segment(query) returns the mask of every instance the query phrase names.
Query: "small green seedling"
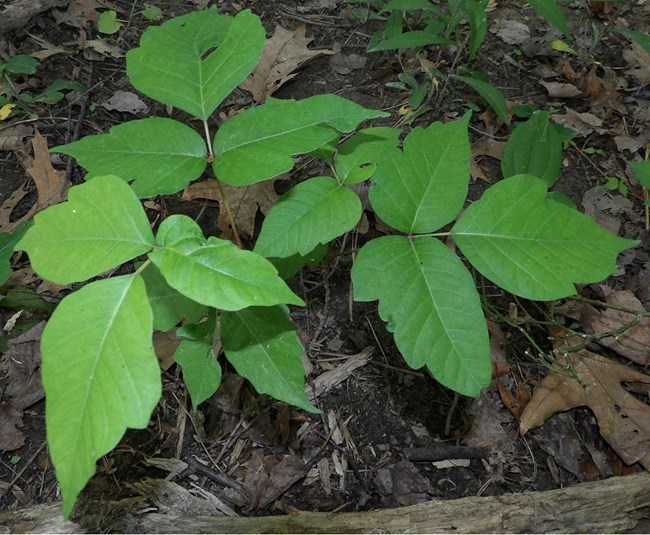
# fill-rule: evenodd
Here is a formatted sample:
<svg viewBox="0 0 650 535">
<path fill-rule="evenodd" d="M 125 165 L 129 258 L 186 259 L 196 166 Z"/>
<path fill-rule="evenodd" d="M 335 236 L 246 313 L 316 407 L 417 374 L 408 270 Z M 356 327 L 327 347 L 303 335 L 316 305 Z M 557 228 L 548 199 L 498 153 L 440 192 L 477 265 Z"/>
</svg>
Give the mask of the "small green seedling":
<svg viewBox="0 0 650 535">
<path fill-rule="evenodd" d="M 39 64 L 38 60 L 27 55 L 17 55 L 5 63 L 0 62 L 0 120 L 4 120 L 16 114 L 20 105 L 27 111 L 38 104 L 53 104 L 63 99 L 67 91 L 85 91 L 85 86 L 75 81 L 57 79 L 44 90 L 36 95 L 23 91 L 14 79 L 14 75 L 28 75 L 35 74 Z"/>
<path fill-rule="evenodd" d="M 259 62 L 266 36 L 259 18 L 246 9 L 232 18 L 211 9 L 182 16 L 145 30 L 139 47 L 127 52 L 127 75 L 137 91 L 195 117 L 200 131 L 175 119 L 153 117 L 117 125 L 107 134 L 91 136 L 53 150 L 71 155 L 88 171 L 85 183 L 70 189 L 67 201 L 40 212 L 15 248 L 27 252 L 34 270 L 43 278 L 59 284 L 86 283 L 61 301 L 42 334 L 42 378 L 45 391 L 48 446 L 62 492 L 65 517 L 69 516 L 77 496 L 94 472 L 96 460 L 114 448 L 127 428 L 145 428 L 161 395 L 160 369 L 152 345 L 153 330 L 174 331 L 183 341 L 173 357 L 182 369 L 194 408 L 216 391 L 222 374 L 214 349 L 220 341 L 226 360 L 259 391 L 308 411 L 316 411 L 304 391 L 303 350 L 287 307 L 305 304 L 279 275 L 278 268 L 287 275 L 323 257 L 327 244 L 355 228 L 363 213 L 362 201 L 350 186 L 371 178 L 369 198 L 374 212 L 398 233 L 368 241 L 359 252 L 352 269 L 355 300 L 379 302 L 379 310 L 407 363 L 414 368 L 428 367 L 440 382 L 459 393 L 474 396 L 491 381 L 491 359 L 486 324 L 473 276 L 458 255 L 439 238 L 451 239 L 476 270 L 508 291 L 529 299 L 552 300 L 575 293 L 574 283 L 598 282 L 613 272 L 618 252 L 637 243 L 611 235 L 586 216 L 550 197 L 547 190 L 554 178 L 557 143 L 546 114 L 534 115 L 513 133 L 514 149 L 503 170 L 506 176 L 463 212 L 470 176 L 469 114 L 448 123 L 414 128 L 401 142 L 401 129 L 378 127 L 362 129 L 340 144 L 341 135 L 355 131 L 362 122 L 388 116 L 335 95 L 318 95 L 302 100 L 268 99 L 265 104 L 238 113 L 212 132 L 210 116 Z M 167 217 L 154 232 L 139 199 L 178 192 L 209 170 L 218 184 L 245 187 L 291 171 L 298 153 L 330 159 L 332 176 L 315 176 L 302 181 L 283 194 L 267 214 L 252 252 L 215 236 L 206 237 L 194 220 L 180 214 Z M 527 145 L 532 152 L 543 150 L 542 158 L 517 154 Z M 540 136 L 546 146 L 532 145 L 533 136 Z M 220 209 L 230 212 L 226 199 Z"/>
</svg>

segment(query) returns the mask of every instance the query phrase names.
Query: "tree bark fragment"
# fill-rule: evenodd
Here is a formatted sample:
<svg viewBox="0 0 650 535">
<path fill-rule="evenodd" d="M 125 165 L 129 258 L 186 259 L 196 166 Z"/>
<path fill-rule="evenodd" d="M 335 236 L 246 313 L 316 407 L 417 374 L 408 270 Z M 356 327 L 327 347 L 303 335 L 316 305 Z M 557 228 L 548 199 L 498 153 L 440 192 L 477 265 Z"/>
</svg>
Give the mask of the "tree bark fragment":
<svg viewBox="0 0 650 535">
<path fill-rule="evenodd" d="M 135 517 L 135 532 L 152 533 L 342 533 L 394 532 L 517 533 L 526 532 L 549 533 L 620 533 L 634 528 L 640 518 L 650 517 L 650 473 L 644 473 L 581 484 L 568 488 L 542 492 L 530 492 L 493 497 L 471 497 L 446 501 L 433 501 L 408 507 L 353 513 L 304 513 L 267 517 L 235 517 L 177 516 L 154 513 L 146 513 Z M 0 513 L 0 532 L 29 533 L 85 533 L 84 529 L 77 521 L 63 522 L 60 504 L 34 506 L 28 509 Z"/>
</svg>

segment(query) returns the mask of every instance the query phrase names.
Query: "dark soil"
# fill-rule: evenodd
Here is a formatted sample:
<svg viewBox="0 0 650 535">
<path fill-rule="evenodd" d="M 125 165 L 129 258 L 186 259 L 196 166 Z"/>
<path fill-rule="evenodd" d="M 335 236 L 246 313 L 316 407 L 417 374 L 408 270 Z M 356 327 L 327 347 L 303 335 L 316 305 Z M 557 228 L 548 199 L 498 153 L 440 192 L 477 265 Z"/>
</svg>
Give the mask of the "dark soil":
<svg viewBox="0 0 650 535">
<path fill-rule="evenodd" d="M 80 500 L 80 513 L 99 500 L 115 500 L 139 494 L 133 484 L 148 478 L 168 478 L 197 494 L 199 489 L 215 496 L 239 514 L 270 515 L 293 511 L 353 511 L 410 504 L 428 500 L 552 489 L 640 469 L 626 466 L 599 436 L 596 421 L 587 409 L 576 409 L 555 417 L 521 438 L 516 418 L 505 408 L 495 385 L 476 400 L 457 397 L 422 370 L 409 369 L 377 314 L 377 303 L 352 303 L 350 284 L 351 250 L 385 229 L 368 210 L 368 227 L 333 245 L 333 254 L 319 267 L 304 269 L 290 284 L 308 305 L 293 312 L 311 367 L 308 383 L 370 346 L 372 358 L 315 401 L 322 415 L 309 415 L 257 394 L 223 362 L 225 377 L 220 391 L 193 413 L 179 370 L 172 366 L 163 372 L 164 395 L 146 430 L 128 431 L 117 448 L 98 463 L 98 471 Z M 366 58 L 365 65 L 344 75 L 332 69 L 329 56 L 318 57 L 273 95 L 278 98 L 300 98 L 333 92 L 370 108 L 391 111 L 391 118 L 373 123 L 393 126 L 403 120 L 398 111 L 409 95 L 386 88 L 404 68 L 421 77 L 412 51 L 367 53 L 366 46 L 378 23 L 361 21 L 352 14 L 352 5 L 333 1 L 244 0 L 237 2 L 207 2 L 230 14 L 245 7 L 260 15 L 270 36 L 277 24 L 291 30 L 305 23 L 312 48 L 334 48 Z M 611 132 L 616 124 L 635 137 L 650 125 L 648 85 L 634 90 L 621 52 L 630 42 L 607 28 L 624 26 L 647 31 L 650 26 L 650 7 L 641 1 L 616 6 L 600 2 L 572 2 L 566 10 L 579 54 L 567 57 L 576 74 L 595 67 L 602 77 L 607 69 L 617 75 L 626 112 L 606 106 L 597 108 L 610 130 L 581 137 L 566 152 L 562 175 L 555 188 L 569 195 L 580 208 L 586 190 L 605 183 L 608 176 L 629 177 L 628 162 L 643 152 L 617 151 Z M 72 51 L 45 59 L 31 83 L 41 88 L 58 78 L 79 80 L 91 89 L 53 105 L 40 105 L 21 119 L 47 136 L 49 147 L 73 141 L 78 120 L 81 136 L 103 132 L 136 115 L 106 110 L 99 105 L 119 90 L 130 90 L 123 59 L 81 52 L 78 45 L 80 28 L 62 23 L 51 9 L 36 17 L 28 26 L 0 37 L 0 55 L 29 54 L 38 49 L 31 34 Z M 533 104 L 537 109 L 588 111 L 595 109 L 588 97 L 570 99 L 550 97 L 538 81 L 553 74 L 565 56 L 541 44 L 560 36 L 522 2 L 502 0 L 489 14 L 491 27 L 503 20 L 516 20 L 529 26 L 532 38 L 524 45 L 507 45 L 492 32 L 472 63 L 449 48 L 427 50 L 427 57 L 448 74 L 464 64 L 487 75 L 512 103 Z M 22 408 L 24 446 L 0 454 L 0 511 L 61 500 L 54 473 L 48 461 L 43 398 Z M 432 109 L 413 120 L 412 126 L 456 118 L 469 108 L 477 110 L 470 124 L 473 143 L 487 136 L 502 141 L 509 132 L 466 86 L 444 83 L 428 102 Z M 605 282 L 613 289 L 631 289 L 647 308 L 650 301 L 647 236 L 643 226 L 641 189 L 628 179 L 632 209 L 622 214 L 619 235 L 646 241 L 618 274 Z M 525 356 L 531 344 L 516 328 L 500 323 L 510 372 L 501 380 L 511 392 L 529 392 L 547 373 L 539 361 Z M 14 209 L 11 221 L 21 218 L 35 200 L 35 187 L 24 172 L 16 152 L 2 151 L 0 155 L 0 205 L 22 186 L 32 192 Z M 476 275 L 490 317 L 517 315 L 541 319 L 549 311 L 545 304 L 524 302 L 505 293 Z M 183 213 L 198 220 L 207 235 L 218 235 L 217 206 L 209 201 L 182 202 L 179 195 L 154 199 L 164 214 Z M 251 499 L 252 488 L 268 489 L 269 481 L 251 474 L 251 465 L 267 471 L 286 459 L 299 462 L 287 469 L 295 481 L 267 502 Z M 148 22 L 138 14 L 142 1 L 115 0 L 129 26 L 114 37 L 102 37 L 125 50 L 136 45 Z M 476 199 L 491 183 L 501 178 L 498 160 L 483 156 L 479 163 L 486 176 L 472 182 L 470 200 Z M 279 182 L 278 190 L 322 171 L 320 162 L 301 157 L 289 182 Z M 221 109 L 223 118 L 253 103 L 248 93 L 238 89 Z M 193 10 L 193 2 L 149 1 L 162 9 L 165 19 Z M 46 315 L 27 310 L 6 340 L 28 330 Z M 186 461 L 178 474 L 152 465 L 150 458 Z M 545 349 L 549 349 L 548 332 L 531 323 L 525 329 Z M 40 288 L 48 300 L 59 301 L 69 289 Z M 144 97 L 151 115 L 167 116 L 166 108 Z M 492 444 L 477 427 L 488 417 L 493 424 Z M 75 164 L 68 168 L 72 184 L 83 182 L 83 170 Z M 579 288 L 584 297 L 599 298 L 596 286 Z M 572 454 L 557 454 L 574 437 L 578 442 Z M 86 23 L 87 39 L 98 37 L 94 22 Z M 0 307 L 3 325 L 17 310 Z M 67 159 L 53 156 L 55 167 L 66 170 Z M 593 27 L 605 32 L 593 45 Z M 7 390 L 9 379 L 0 377 L 0 392 Z M 16 269 L 26 267 L 25 258 L 15 258 Z M 26 282 L 12 279 L 3 291 Z M 39 281 L 33 276 L 28 287 L 39 289 Z M 107 529 L 99 520 L 94 529 Z M 447 460 L 448 466 L 432 463 Z"/>
</svg>

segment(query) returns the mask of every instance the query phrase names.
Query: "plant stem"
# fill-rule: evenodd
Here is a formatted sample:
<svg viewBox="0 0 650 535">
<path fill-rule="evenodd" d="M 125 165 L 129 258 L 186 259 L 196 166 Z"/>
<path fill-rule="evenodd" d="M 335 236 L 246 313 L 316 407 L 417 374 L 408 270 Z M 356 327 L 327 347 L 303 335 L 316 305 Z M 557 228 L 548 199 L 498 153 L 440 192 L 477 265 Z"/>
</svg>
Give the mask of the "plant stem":
<svg viewBox="0 0 650 535">
<path fill-rule="evenodd" d="M 451 236 L 451 232 L 438 232 L 440 233 L 436 233 L 420 234 L 410 236 L 413 238 L 428 237 L 446 237 Z"/>
<path fill-rule="evenodd" d="M 139 275 L 142 271 L 143 272 L 146 268 L 151 262 L 151 261 L 148 257 L 147 259 L 133 274 L 133 276 Z"/>
<path fill-rule="evenodd" d="M 585 298 L 576 294 L 575 296 L 568 296 L 567 299 L 574 301 L 580 302 L 593 305 L 599 307 L 608 308 L 635 315 L 642 317 L 650 317 L 650 312 L 631 309 L 623 306 L 614 304 L 592 299 Z"/>
<path fill-rule="evenodd" d="M 207 119 L 202 120 L 204 126 L 205 138 L 208 149 L 208 163 L 212 162 L 214 158 L 214 155 L 212 146 L 210 138 L 210 133 L 207 121 Z"/>
<path fill-rule="evenodd" d="M 233 237 L 237 246 L 241 249 L 244 249 L 239 235 L 237 229 L 235 219 L 232 213 L 231 209 L 230 204 L 224 191 L 223 186 L 219 179 L 216 176 L 215 179 L 219 191 L 220 201 L 220 209 L 225 209 L 231 227 L 233 232 Z"/>
</svg>

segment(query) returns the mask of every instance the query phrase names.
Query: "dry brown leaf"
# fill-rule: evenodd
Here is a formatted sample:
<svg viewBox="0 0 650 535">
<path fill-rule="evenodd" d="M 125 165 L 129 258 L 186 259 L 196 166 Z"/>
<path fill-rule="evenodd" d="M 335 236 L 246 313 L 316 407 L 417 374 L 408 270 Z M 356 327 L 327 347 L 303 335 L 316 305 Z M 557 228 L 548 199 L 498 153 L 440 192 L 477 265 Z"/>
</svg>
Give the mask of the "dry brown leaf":
<svg viewBox="0 0 650 535">
<path fill-rule="evenodd" d="M 603 68 L 605 75 L 602 79 L 597 73 L 598 65 L 594 65 L 586 75 L 583 80 L 585 93 L 590 97 L 592 106 L 596 108 L 601 108 L 606 110 L 613 109 L 623 114 L 627 113 L 627 109 L 619 100 L 620 94 L 616 89 L 616 76 L 611 69 Z"/>
<path fill-rule="evenodd" d="M 23 186 L 12 193 L 9 198 L 6 199 L 0 208 L 0 231 L 5 232 L 12 232 L 20 223 L 23 219 L 19 219 L 11 222 L 11 216 L 15 209 L 24 197 L 28 194 L 28 190 Z"/>
<path fill-rule="evenodd" d="M 650 363 L 650 317 L 643 317 L 639 322 L 616 337 L 607 337 L 599 340 L 599 343 L 609 348 L 641 365 L 646 365 Z M 635 320 L 636 315 L 631 313 L 609 308 L 600 311 L 593 307 L 588 307 L 582 317 L 583 328 L 590 333 L 605 333 L 612 332 Z M 614 305 L 641 312 L 645 311 L 643 306 L 630 290 L 615 291 L 607 286 L 601 286 L 607 302 Z"/>
<path fill-rule="evenodd" d="M 571 83 L 547 82 L 541 79 L 539 83 L 545 87 L 550 97 L 557 98 L 575 98 L 584 96 L 586 94 Z"/>
<path fill-rule="evenodd" d="M 0 404 L 0 450 L 5 451 L 12 451 L 21 448 L 25 442 L 25 435 L 18 429 L 23 427 L 23 413 L 9 404 L 4 402 Z"/>
<path fill-rule="evenodd" d="M 520 431 L 522 435 L 531 429 L 542 425 L 548 418 L 557 413 L 581 406 L 589 407 L 597 419 L 601 435 L 620 456 L 626 464 L 640 463 L 650 471 L 650 407 L 637 399 L 623 388 L 622 383 L 631 382 L 650 383 L 650 376 L 621 365 L 611 360 L 586 350 L 582 350 L 571 354 L 573 364 L 578 375 L 586 384 L 581 384 L 575 379 L 552 371 L 536 386 L 532 397 L 521 416 Z M 568 340 L 564 343 L 573 344 L 576 340 Z"/>
<path fill-rule="evenodd" d="M 31 136 L 34 128 L 28 125 L 23 124 L 21 125 L 10 126 L 0 129 L 0 151 L 13 151 L 23 147 L 24 146 L 23 142 L 24 138 Z"/>
<path fill-rule="evenodd" d="M 640 82 L 641 87 L 650 84 L 650 54 L 639 45 L 633 42 L 631 48 L 623 50 L 623 57 L 631 68 L 624 73 L 633 76 Z"/>
<path fill-rule="evenodd" d="M 27 214 L 23 219 L 31 218 L 35 213 L 55 204 L 62 202 L 65 198 L 69 183 L 65 180 L 66 171 L 58 171 L 54 169 L 51 163 L 48 148 L 47 140 L 36 130 L 32 139 L 33 157 L 25 157 L 21 162 L 27 174 L 33 179 L 37 189 L 37 201 Z"/>
<path fill-rule="evenodd" d="M 240 84 L 241 88 L 250 92 L 256 102 L 264 102 L 266 98 L 274 93 L 277 89 L 296 75 L 296 70 L 312 59 L 321 55 L 335 54 L 335 50 L 311 50 L 307 46 L 313 39 L 305 37 L 306 29 L 304 25 L 299 27 L 294 31 L 289 31 L 278 25 L 275 30 L 274 35 L 266 41 L 263 53 L 258 64 L 249 77 Z"/>
<path fill-rule="evenodd" d="M 552 117 L 554 122 L 565 126 L 575 131 L 584 136 L 594 132 L 601 134 L 607 132 L 607 129 L 603 128 L 603 120 L 590 112 L 579 113 L 569 107 L 564 115 L 558 114 L 553 114 Z"/>
<path fill-rule="evenodd" d="M 260 182 L 244 187 L 234 187 L 223 184 L 222 187 L 229 203 L 239 234 L 244 237 L 250 238 L 254 235 L 255 217 L 258 209 L 266 216 L 278 197 L 274 189 L 274 183 L 277 179 Z M 183 193 L 182 200 L 207 199 L 217 201 L 221 204 L 221 198 L 216 180 L 208 180 L 191 184 Z M 229 238 L 232 231 L 226 210 L 219 210 L 218 227 L 225 233 L 221 236 L 225 239 Z"/>
<path fill-rule="evenodd" d="M 244 487 L 249 500 L 249 505 L 246 510 L 250 511 L 262 508 L 271 503 L 305 475 L 305 465 L 299 458 L 292 455 L 286 455 L 280 460 L 274 455 L 264 455 L 262 448 L 254 449 L 248 465 L 248 469 L 244 482 Z"/>
</svg>

